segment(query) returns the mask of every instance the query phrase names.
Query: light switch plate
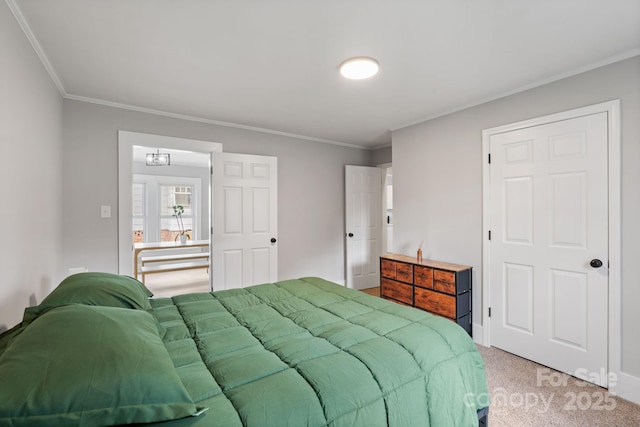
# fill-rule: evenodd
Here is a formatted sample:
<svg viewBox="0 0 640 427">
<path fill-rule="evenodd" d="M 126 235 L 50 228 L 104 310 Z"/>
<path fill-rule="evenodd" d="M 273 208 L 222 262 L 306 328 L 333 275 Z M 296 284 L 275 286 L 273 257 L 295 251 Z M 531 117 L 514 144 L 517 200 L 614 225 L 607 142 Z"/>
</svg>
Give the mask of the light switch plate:
<svg viewBox="0 0 640 427">
<path fill-rule="evenodd" d="M 101 208 L 101 218 L 110 218 L 111 216 L 111 206 L 109 205 L 102 205 Z"/>
</svg>

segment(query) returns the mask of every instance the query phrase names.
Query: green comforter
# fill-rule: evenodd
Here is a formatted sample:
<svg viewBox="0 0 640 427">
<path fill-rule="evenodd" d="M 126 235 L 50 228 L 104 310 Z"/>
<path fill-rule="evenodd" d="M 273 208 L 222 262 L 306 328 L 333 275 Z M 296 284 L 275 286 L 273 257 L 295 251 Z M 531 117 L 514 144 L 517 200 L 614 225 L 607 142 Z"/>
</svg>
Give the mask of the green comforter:
<svg viewBox="0 0 640 427">
<path fill-rule="evenodd" d="M 180 378 L 197 405 L 210 408 L 203 415 L 159 424 L 169 426 L 368 426 L 477 426 L 478 396 L 486 396 L 487 390 L 483 361 L 474 344 L 465 331 L 452 322 L 417 309 L 406 307 L 316 278 L 303 278 L 241 289 L 178 296 L 168 299 L 152 299 L 153 313 L 163 329 L 163 340 Z"/>
</svg>

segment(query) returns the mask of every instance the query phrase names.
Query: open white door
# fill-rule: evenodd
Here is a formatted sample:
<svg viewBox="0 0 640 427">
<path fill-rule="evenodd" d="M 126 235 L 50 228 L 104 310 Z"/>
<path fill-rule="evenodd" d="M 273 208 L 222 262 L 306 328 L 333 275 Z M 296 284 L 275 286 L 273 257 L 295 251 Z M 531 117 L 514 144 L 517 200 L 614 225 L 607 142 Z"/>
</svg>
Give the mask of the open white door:
<svg viewBox="0 0 640 427">
<path fill-rule="evenodd" d="M 277 281 L 277 158 L 264 156 L 224 153 L 215 153 L 213 164 L 213 234 L 212 257 L 213 290 L 240 288 L 251 285 Z"/>
<path fill-rule="evenodd" d="M 363 289 L 379 286 L 379 258 L 382 246 L 382 226 L 381 211 L 383 178 L 382 169 L 374 167 L 351 166 L 347 165 L 345 169 L 345 188 L 346 260 L 346 284 L 348 288 Z"/>
</svg>

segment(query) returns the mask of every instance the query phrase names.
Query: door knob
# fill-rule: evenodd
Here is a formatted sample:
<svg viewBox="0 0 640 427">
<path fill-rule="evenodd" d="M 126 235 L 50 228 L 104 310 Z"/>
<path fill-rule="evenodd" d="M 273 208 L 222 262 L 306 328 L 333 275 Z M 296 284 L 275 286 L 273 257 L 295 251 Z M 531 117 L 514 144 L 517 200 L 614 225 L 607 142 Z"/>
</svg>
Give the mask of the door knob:
<svg viewBox="0 0 640 427">
<path fill-rule="evenodd" d="M 603 263 L 601 260 L 597 259 L 592 259 L 590 262 L 590 266 L 594 268 L 598 268 L 602 267 Z"/>
<path fill-rule="evenodd" d="M 273 237 L 273 238 L 270 239 L 271 243 L 276 243 L 277 239 Z"/>
<path fill-rule="evenodd" d="M 348 233 L 348 237 L 353 237 L 354 236 L 353 233 Z"/>
</svg>

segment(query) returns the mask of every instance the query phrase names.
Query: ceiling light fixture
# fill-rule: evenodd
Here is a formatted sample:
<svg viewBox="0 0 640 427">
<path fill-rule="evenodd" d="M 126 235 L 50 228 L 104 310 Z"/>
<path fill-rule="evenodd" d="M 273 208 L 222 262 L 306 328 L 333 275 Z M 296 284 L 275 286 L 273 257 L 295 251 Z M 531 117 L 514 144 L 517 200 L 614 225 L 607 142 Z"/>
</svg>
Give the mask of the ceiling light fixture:
<svg viewBox="0 0 640 427">
<path fill-rule="evenodd" d="M 369 57 L 354 57 L 343 62 L 340 66 L 340 72 L 344 77 L 357 80 L 369 78 L 377 74 L 379 67 L 378 61 Z"/>
<path fill-rule="evenodd" d="M 146 153 L 146 166 L 170 166 L 170 153 L 160 153 L 158 148 L 157 153 Z"/>
</svg>

